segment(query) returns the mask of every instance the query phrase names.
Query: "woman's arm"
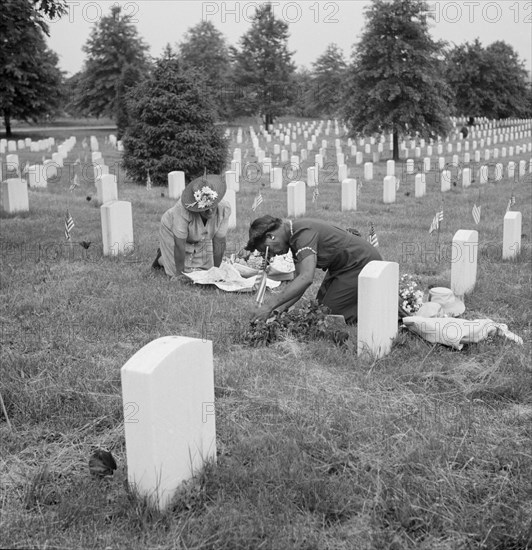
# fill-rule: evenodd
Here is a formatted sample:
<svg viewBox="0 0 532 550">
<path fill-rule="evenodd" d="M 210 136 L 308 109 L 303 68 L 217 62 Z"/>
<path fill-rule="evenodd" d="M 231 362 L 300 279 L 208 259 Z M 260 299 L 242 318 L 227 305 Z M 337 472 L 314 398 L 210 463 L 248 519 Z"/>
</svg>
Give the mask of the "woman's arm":
<svg viewBox="0 0 532 550">
<path fill-rule="evenodd" d="M 176 267 L 176 272 L 178 277 L 184 272 L 185 266 L 185 247 L 186 239 L 182 239 L 174 237 L 174 259 Z"/>
<path fill-rule="evenodd" d="M 263 305 L 253 319 L 267 319 L 275 309 L 285 310 L 299 300 L 307 289 L 313 282 L 317 259 L 315 253 L 307 256 L 300 262 L 296 266 L 296 276 L 294 280 L 286 286 L 285 290 L 270 303 Z"/>
<path fill-rule="evenodd" d="M 215 267 L 219 267 L 221 264 L 226 248 L 226 237 L 219 238 L 215 237 L 213 239 L 213 261 Z"/>
</svg>

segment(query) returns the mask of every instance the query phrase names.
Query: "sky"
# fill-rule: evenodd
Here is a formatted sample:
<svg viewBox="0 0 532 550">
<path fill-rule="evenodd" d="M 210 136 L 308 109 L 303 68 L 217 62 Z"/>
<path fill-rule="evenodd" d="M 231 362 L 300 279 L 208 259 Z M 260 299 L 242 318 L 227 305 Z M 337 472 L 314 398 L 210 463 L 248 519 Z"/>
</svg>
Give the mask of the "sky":
<svg viewBox="0 0 532 550">
<path fill-rule="evenodd" d="M 113 4 L 121 5 L 124 13 L 131 15 L 141 36 L 150 47 L 150 54 L 155 57 L 160 56 L 166 44 L 174 46 L 182 41 L 187 30 L 204 20 L 212 22 L 224 34 L 229 45 L 238 45 L 239 38 L 249 29 L 253 11 L 261 2 L 246 1 L 128 0 L 68 0 L 69 13 L 59 20 L 49 22 L 50 30 L 49 46 L 59 55 L 61 69 L 70 76 L 82 69 L 85 55 L 81 48 L 86 42 L 93 27 L 103 15 L 108 15 Z M 514 48 L 528 71 L 532 71 L 532 2 L 527 0 L 454 0 L 429 1 L 429 10 L 436 18 L 431 24 L 431 35 L 456 45 L 479 38 L 484 47 L 497 40 L 504 40 Z M 325 50 L 330 43 L 337 43 L 348 59 L 354 43 L 359 40 L 364 24 L 364 8 L 371 2 L 364 0 L 336 1 L 318 0 L 272 0 L 275 15 L 289 24 L 289 49 L 294 52 L 293 59 L 298 67 L 304 66 L 310 69 L 312 64 Z"/>
</svg>

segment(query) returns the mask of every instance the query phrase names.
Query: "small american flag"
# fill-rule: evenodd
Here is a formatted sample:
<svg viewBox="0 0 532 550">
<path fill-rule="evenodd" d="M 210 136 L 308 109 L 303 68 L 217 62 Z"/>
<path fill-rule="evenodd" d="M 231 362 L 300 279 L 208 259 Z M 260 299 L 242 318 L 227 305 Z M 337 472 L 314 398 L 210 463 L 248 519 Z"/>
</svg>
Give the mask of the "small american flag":
<svg viewBox="0 0 532 550">
<path fill-rule="evenodd" d="M 368 240 L 371 245 L 378 248 L 379 244 L 378 239 L 373 223 L 371 223 L 370 228 Z"/>
<path fill-rule="evenodd" d="M 149 171 L 148 170 L 146 184 L 146 188 L 147 190 L 151 190 L 152 186 L 152 183 Z"/>
<path fill-rule="evenodd" d="M 443 221 L 443 210 L 441 211 L 436 213 L 436 214 L 432 221 L 429 231 L 430 235 L 434 231 L 438 230 L 441 222 Z"/>
<path fill-rule="evenodd" d="M 398 191 L 400 187 L 400 182 L 399 178 L 396 178 L 396 191 Z"/>
<path fill-rule="evenodd" d="M 319 196 L 319 190 L 317 184 L 313 189 L 312 202 L 316 202 Z"/>
<path fill-rule="evenodd" d="M 512 206 L 516 203 L 515 197 L 516 196 L 512 195 L 509 200 L 507 207 L 506 212 L 509 212 L 510 211 Z"/>
<path fill-rule="evenodd" d="M 481 211 L 481 206 L 476 206 L 476 204 L 474 204 L 472 211 L 472 215 L 475 222 L 478 225 L 480 221 Z"/>
<path fill-rule="evenodd" d="M 79 183 L 77 174 L 75 174 L 71 182 L 69 189 L 69 191 L 73 191 L 75 188 L 79 186 Z"/>
<path fill-rule="evenodd" d="M 29 161 L 26 161 L 26 163 L 22 172 L 22 175 L 28 174 L 30 166 Z"/>
<path fill-rule="evenodd" d="M 75 227 L 74 221 L 68 210 L 67 211 L 65 217 L 64 223 L 65 229 L 65 237 L 68 241 L 69 240 L 71 239 L 70 234 L 71 230 Z"/>
<path fill-rule="evenodd" d="M 251 207 L 254 212 L 263 201 L 263 198 L 261 193 L 260 190 L 258 194 L 256 197 L 253 202 L 252 207 Z"/>
</svg>

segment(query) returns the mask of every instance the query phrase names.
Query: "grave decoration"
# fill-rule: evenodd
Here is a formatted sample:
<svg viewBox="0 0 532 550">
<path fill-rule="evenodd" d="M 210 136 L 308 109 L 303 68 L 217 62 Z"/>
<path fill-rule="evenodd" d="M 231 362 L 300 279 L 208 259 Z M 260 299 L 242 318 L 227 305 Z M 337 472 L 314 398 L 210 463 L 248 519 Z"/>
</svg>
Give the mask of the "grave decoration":
<svg viewBox="0 0 532 550">
<path fill-rule="evenodd" d="M 289 338 L 302 342 L 308 342 L 320 339 L 332 340 L 336 344 L 342 345 L 347 342 L 349 335 L 343 316 L 330 315 L 327 307 L 313 300 L 301 308 L 275 313 L 267 320 L 252 321 L 247 328 L 235 338 L 237 343 L 244 344 L 254 347 L 265 346 Z"/>
<path fill-rule="evenodd" d="M 409 274 L 404 274 L 400 277 L 399 284 L 399 316 L 403 317 L 415 314 L 423 304 L 424 293 L 420 285 L 420 281 L 413 275 Z"/>
</svg>

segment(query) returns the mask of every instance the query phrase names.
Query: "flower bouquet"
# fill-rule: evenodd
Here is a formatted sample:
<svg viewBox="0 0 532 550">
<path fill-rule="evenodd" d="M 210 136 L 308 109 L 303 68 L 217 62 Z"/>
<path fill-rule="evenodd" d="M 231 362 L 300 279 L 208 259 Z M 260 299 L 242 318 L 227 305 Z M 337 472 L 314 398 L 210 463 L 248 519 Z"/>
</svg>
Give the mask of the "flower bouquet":
<svg viewBox="0 0 532 550">
<path fill-rule="evenodd" d="M 414 276 L 409 274 L 405 274 L 401 276 L 399 283 L 399 314 L 400 318 L 414 315 L 420 308 L 423 304 L 423 299 L 424 293 L 420 286 L 419 280 Z"/>
</svg>

